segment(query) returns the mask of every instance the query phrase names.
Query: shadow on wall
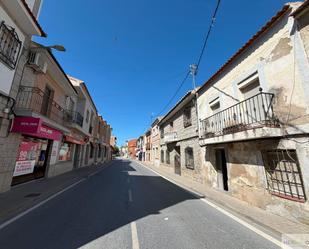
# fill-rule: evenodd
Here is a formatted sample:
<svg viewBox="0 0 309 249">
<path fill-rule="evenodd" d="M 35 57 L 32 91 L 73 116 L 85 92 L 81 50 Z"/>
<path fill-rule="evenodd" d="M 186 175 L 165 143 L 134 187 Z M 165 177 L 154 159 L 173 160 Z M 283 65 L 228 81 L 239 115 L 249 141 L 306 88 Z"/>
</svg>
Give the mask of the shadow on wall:
<svg viewBox="0 0 309 249">
<path fill-rule="evenodd" d="M 29 214 L 25 219 L 21 219 L 15 222 L 13 226 L 1 231 L 0 239 L 0 244 L 5 248 L 21 248 L 25 245 L 38 245 L 32 248 L 39 248 L 39 245 L 44 245 L 44 248 L 63 249 L 61 248 L 75 249 L 94 241 L 107 234 L 119 228 L 149 215 L 160 214 L 160 210 L 170 207 L 182 202 L 192 199 L 198 199 L 175 185 L 159 177 L 147 172 L 141 175 L 140 171 L 136 171 L 130 161 L 116 159 L 113 166 L 107 168 L 103 171 L 69 191 L 65 192 L 56 199 L 47 203 L 41 208 Z M 128 188 L 131 188 L 133 198 L 134 202 L 129 202 L 128 193 Z M 16 233 L 22 229 L 23 235 L 16 241 Z M 6 245 L 1 240 L 4 239 L 10 243 Z M 50 210 L 54 210 L 53 214 Z"/>
</svg>

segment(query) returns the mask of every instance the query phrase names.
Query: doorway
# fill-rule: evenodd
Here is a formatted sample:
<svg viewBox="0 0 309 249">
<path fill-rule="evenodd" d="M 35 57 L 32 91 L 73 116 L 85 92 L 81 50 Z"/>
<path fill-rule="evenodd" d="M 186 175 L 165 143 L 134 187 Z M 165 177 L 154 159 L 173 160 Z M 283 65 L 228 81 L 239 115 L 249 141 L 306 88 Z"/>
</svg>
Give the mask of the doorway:
<svg viewBox="0 0 309 249">
<path fill-rule="evenodd" d="M 178 147 L 175 147 L 174 165 L 174 168 L 175 174 L 181 175 L 181 161 L 180 146 L 176 146 Z"/>
<path fill-rule="evenodd" d="M 88 164 L 89 150 L 89 145 L 86 145 L 86 149 L 85 158 L 85 166 L 89 165 Z"/>
<path fill-rule="evenodd" d="M 215 151 L 216 159 L 216 163 L 218 187 L 223 190 L 228 191 L 228 175 L 226 158 L 224 149 L 216 149 Z"/>
<path fill-rule="evenodd" d="M 74 162 L 74 169 L 78 168 L 79 167 L 80 159 L 80 145 L 76 144 L 75 147 Z"/>
<path fill-rule="evenodd" d="M 54 93 L 52 89 L 46 86 L 46 87 L 44 91 L 44 95 L 42 101 L 41 114 L 45 115 L 49 117 L 52 101 Z"/>
</svg>

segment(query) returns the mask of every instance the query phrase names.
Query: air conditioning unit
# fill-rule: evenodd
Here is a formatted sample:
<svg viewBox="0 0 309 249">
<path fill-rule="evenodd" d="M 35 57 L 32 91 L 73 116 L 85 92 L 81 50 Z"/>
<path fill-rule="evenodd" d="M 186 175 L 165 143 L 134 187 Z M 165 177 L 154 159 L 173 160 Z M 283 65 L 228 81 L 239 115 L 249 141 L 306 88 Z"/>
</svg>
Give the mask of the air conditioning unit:
<svg viewBox="0 0 309 249">
<path fill-rule="evenodd" d="M 34 69 L 37 73 L 41 73 L 45 74 L 47 71 L 47 63 L 42 60 L 41 56 L 42 55 L 38 52 L 31 51 L 29 54 L 28 63 L 29 66 Z"/>
</svg>

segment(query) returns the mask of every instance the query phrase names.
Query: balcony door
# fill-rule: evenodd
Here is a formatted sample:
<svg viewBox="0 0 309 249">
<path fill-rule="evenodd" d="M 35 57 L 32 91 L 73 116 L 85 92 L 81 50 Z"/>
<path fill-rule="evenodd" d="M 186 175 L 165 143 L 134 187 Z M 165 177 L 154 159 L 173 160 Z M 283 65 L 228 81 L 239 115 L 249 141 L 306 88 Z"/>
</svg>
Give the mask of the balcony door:
<svg viewBox="0 0 309 249">
<path fill-rule="evenodd" d="M 258 78 L 255 79 L 248 84 L 240 88 L 244 101 L 242 104 L 240 109 L 243 109 L 245 112 L 243 116 L 244 120 L 238 120 L 238 123 L 244 123 L 251 124 L 263 121 L 267 120 L 266 119 L 268 104 L 268 100 L 267 98 L 266 100 L 264 95 L 260 94 L 260 83 Z"/>
<path fill-rule="evenodd" d="M 46 86 L 44 92 L 43 98 L 42 101 L 41 114 L 46 115 L 44 116 L 49 116 L 51 109 L 52 102 L 54 94 L 54 91 L 50 88 Z"/>
</svg>

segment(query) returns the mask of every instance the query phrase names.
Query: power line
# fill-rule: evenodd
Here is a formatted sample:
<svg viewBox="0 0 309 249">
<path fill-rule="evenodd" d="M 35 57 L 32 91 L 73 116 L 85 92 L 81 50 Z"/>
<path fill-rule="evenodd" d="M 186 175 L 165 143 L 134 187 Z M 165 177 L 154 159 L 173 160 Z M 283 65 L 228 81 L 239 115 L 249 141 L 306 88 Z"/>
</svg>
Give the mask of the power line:
<svg viewBox="0 0 309 249">
<path fill-rule="evenodd" d="M 179 92 L 186 81 L 189 75 L 190 75 L 190 71 L 188 71 L 185 76 L 183 80 L 181 82 L 176 91 L 172 97 L 169 101 L 164 107 L 158 114 L 157 116 L 160 116 L 171 103 L 177 95 L 178 93 Z"/>
<path fill-rule="evenodd" d="M 217 4 L 211 19 L 210 25 L 205 39 L 203 44 L 201 52 L 198 58 L 198 61 L 196 67 L 196 72 L 198 69 L 201 61 L 207 44 L 210 34 L 215 22 L 216 17 L 220 4 L 221 0 L 217 0 Z M 190 71 L 187 71 L 187 72 L 184 78 L 181 82 L 176 91 L 172 97 L 164 107 L 157 115 L 158 116 L 160 116 L 166 109 L 171 103 L 177 95 L 186 81 L 189 75 L 190 75 Z"/>
<path fill-rule="evenodd" d="M 197 61 L 197 68 L 198 70 L 201 61 L 207 44 L 210 34 L 215 22 L 217 13 L 220 5 L 221 0 L 217 0 L 217 4 L 215 10 L 213 14 L 209 28 L 205 39 L 203 45 L 201 52 Z"/>
</svg>

